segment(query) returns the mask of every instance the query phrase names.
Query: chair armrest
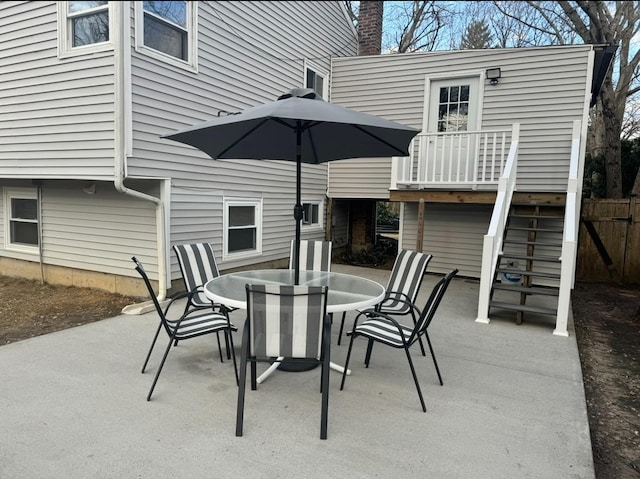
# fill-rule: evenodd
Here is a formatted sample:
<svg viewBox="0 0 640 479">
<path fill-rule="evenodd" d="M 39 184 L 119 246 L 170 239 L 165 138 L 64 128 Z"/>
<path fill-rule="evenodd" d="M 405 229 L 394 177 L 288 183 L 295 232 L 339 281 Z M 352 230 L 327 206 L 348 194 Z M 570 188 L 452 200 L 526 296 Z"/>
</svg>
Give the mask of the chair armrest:
<svg viewBox="0 0 640 479">
<path fill-rule="evenodd" d="M 387 292 L 384 299 L 375 307 L 376 312 L 379 312 L 379 308 L 383 306 L 386 301 L 392 300 L 400 303 L 404 303 L 412 309 L 416 311 L 420 316 L 421 310 L 413 303 L 409 300 L 407 295 L 401 292 Z"/>
<path fill-rule="evenodd" d="M 197 291 L 197 288 L 191 291 L 179 293 L 171 296 L 171 299 L 169 303 L 164 310 L 164 315 L 167 316 L 168 312 L 171 307 L 176 301 L 181 299 L 186 298 L 190 301 L 193 296 Z"/>
<path fill-rule="evenodd" d="M 397 301 L 406 303 L 410 301 L 409 297 L 405 293 L 397 291 L 387 291 L 383 299 L 376 307 L 382 306 L 385 302 L 390 301 Z"/>
</svg>

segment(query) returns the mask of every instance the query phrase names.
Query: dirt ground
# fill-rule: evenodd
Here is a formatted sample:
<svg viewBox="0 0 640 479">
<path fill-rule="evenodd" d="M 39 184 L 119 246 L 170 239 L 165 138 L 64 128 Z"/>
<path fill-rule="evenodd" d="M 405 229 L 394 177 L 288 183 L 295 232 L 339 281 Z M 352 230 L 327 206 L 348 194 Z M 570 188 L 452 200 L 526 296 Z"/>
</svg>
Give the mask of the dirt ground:
<svg viewBox="0 0 640 479">
<path fill-rule="evenodd" d="M 572 301 L 578 344 L 581 358 L 597 479 L 640 479 L 640 316 L 640 287 L 630 288 L 606 284 L 577 282 Z M 124 306 L 141 300 L 96 290 L 48 285 L 37 282 L 0 276 L 0 345 L 6 344 L 118 315 Z"/>
<path fill-rule="evenodd" d="M 0 346 L 5 344 L 107 318 L 119 315 L 123 307 L 129 304 L 140 302 L 140 299 L 117 295 L 95 289 L 59 286 L 55 286 L 34 281 L 0 276 Z"/>
<path fill-rule="evenodd" d="M 594 462 L 597 479 L 640 479 L 640 287 L 622 287 L 611 284 L 578 282 L 574 290 L 572 305 L 583 374 L 591 434 Z"/>
</svg>

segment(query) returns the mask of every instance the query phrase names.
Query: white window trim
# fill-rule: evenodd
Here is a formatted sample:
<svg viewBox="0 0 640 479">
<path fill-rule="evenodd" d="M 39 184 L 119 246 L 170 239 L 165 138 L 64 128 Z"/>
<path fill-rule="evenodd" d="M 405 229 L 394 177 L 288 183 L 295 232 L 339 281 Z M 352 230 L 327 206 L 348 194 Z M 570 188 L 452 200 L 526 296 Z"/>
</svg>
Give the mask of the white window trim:
<svg viewBox="0 0 640 479">
<path fill-rule="evenodd" d="M 142 1 L 135 1 L 135 51 L 139 53 L 183 69 L 197 73 L 198 69 L 198 2 L 192 1 L 187 1 L 187 26 L 188 48 L 188 59 L 185 61 L 146 46 L 144 43 L 144 10 Z"/>
<path fill-rule="evenodd" d="M 4 188 L 3 191 L 4 213 L 4 246 L 6 250 L 39 255 L 39 245 L 32 246 L 12 243 L 10 239 L 11 237 L 10 223 L 11 213 L 11 199 L 17 198 L 20 199 L 33 199 L 38 201 L 37 188 Z M 41 226 L 41 219 L 38 217 L 36 221 L 39 229 Z M 40 208 L 39 205 L 37 205 L 39 212 Z"/>
<path fill-rule="evenodd" d="M 302 205 L 307 204 L 318 205 L 318 224 L 305 224 L 301 222 L 301 231 L 324 231 L 324 200 L 315 200 L 303 199 L 301 202 Z"/>
<path fill-rule="evenodd" d="M 229 197 L 223 197 L 223 261 L 255 257 L 261 256 L 262 252 L 262 247 L 263 199 L 256 199 Z M 256 249 L 251 251 L 246 251 L 235 253 L 229 253 L 228 236 L 228 214 L 230 206 L 253 206 L 255 209 L 256 235 Z"/>
<path fill-rule="evenodd" d="M 320 67 L 316 64 L 310 61 L 305 59 L 303 63 L 303 68 L 302 87 L 306 89 L 307 70 L 312 70 L 318 75 L 322 76 L 324 80 L 323 85 L 323 90 L 322 97 L 325 101 L 329 101 L 329 87 L 330 75 L 328 71 Z"/>
<path fill-rule="evenodd" d="M 58 58 L 67 58 L 113 50 L 114 46 L 114 36 L 116 29 L 115 19 L 117 16 L 121 7 L 121 2 L 113 1 L 108 1 L 107 7 L 109 18 L 109 41 L 76 47 L 72 47 L 71 31 L 69 27 L 69 20 L 67 16 L 68 8 L 68 1 L 58 1 L 57 6 L 58 32 L 57 30 L 58 42 Z"/>
</svg>

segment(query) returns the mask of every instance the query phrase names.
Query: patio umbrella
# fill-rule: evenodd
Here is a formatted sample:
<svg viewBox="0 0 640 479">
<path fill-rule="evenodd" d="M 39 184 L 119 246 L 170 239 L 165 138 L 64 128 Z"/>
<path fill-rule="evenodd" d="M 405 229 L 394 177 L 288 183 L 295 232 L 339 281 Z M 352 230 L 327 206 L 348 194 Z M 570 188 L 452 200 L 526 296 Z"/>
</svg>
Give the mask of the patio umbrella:
<svg viewBox="0 0 640 479">
<path fill-rule="evenodd" d="M 336 160 L 361 157 L 376 157 L 407 156 L 409 143 L 419 130 L 391 121 L 329 103 L 323 100 L 311 89 L 294 89 L 272 102 L 247 109 L 239 113 L 217 118 L 163 137 L 193 146 L 208 154 L 212 159 L 230 159 L 239 160 L 248 159 L 287 160 L 296 162 L 296 203 L 294 208 L 296 253 L 294 260 L 295 281 L 298 285 L 300 229 L 303 212 L 301 201 L 301 163 L 317 164 Z"/>
</svg>

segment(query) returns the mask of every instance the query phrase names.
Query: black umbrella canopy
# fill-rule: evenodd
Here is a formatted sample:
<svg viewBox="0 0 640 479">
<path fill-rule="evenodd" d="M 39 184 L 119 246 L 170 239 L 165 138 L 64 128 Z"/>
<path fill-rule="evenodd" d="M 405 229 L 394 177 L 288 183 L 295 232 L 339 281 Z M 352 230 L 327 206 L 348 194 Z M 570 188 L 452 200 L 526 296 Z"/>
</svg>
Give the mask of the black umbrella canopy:
<svg viewBox="0 0 640 479">
<path fill-rule="evenodd" d="M 391 121 L 325 102 L 311 89 L 294 89 L 280 97 L 277 101 L 247 109 L 239 113 L 217 118 L 163 137 L 196 147 L 214 159 L 256 159 L 296 161 L 296 204 L 294 208 L 294 217 L 296 221 L 296 255 L 294 259 L 295 281 L 298 285 L 300 232 L 300 223 L 302 219 L 302 208 L 300 197 L 301 163 L 315 164 L 349 158 L 407 156 L 409 144 L 419 130 Z"/>
<path fill-rule="evenodd" d="M 247 109 L 239 113 L 217 118 L 163 137 L 196 147 L 215 159 L 260 159 L 300 161 L 304 163 L 320 163 L 349 158 L 407 156 L 409 142 L 420 131 L 398 123 L 325 102 L 310 89 L 298 89 L 282 96 L 277 101 Z M 301 149 L 298 155 L 295 131 L 301 130 Z"/>
</svg>

